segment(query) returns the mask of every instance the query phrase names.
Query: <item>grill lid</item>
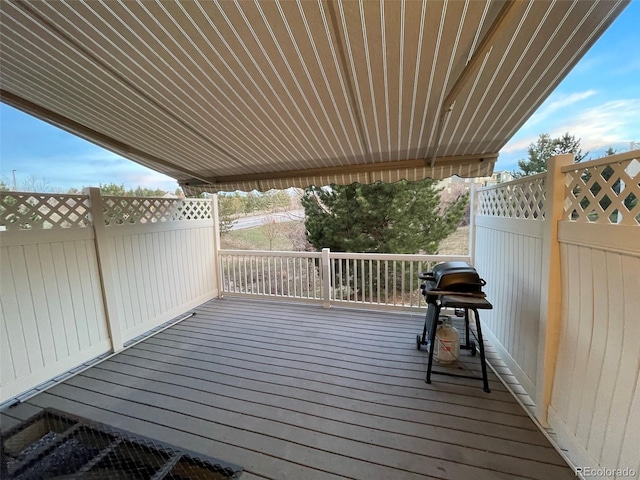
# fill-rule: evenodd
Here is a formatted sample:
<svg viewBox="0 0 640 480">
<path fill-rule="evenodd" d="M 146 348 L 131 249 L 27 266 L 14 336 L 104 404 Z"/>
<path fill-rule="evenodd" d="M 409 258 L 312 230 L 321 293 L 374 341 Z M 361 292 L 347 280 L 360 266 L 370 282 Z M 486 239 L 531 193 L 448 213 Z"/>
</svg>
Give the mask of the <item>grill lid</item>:
<svg viewBox="0 0 640 480">
<path fill-rule="evenodd" d="M 472 266 L 466 262 L 460 261 L 453 261 L 449 262 L 445 262 L 435 265 L 432 271 L 420 274 L 419 278 L 427 281 L 426 290 L 437 290 L 461 292 L 480 293 L 483 287 L 486 283 Z"/>
</svg>

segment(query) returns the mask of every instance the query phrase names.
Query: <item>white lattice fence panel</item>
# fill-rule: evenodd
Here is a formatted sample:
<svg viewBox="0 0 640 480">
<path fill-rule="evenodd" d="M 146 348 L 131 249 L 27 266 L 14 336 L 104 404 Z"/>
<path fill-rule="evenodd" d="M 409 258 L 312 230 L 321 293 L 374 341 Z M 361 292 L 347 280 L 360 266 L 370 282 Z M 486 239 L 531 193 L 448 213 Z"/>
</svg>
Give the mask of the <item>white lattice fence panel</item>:
<svg viewBox="0 0 640 480">
<path fill-rule="evenodd" d="M 640 225 L 640 162 L 638 158 L 630 158 L 624 160 L 601 164 L 577 166 L 574 170 L 565 172 L 565 197 L 564 216 L 565 220 L 576 222 L 631 225 Z"/>
<path fill-rule="evenodd" d="M 46 194 L 19 192 L 0 192 L 0 225 L 7 230 L 29 230 L 78 227 L 86 227 L 91 225 L 89 210 L 89 196 L 80 195 Z"/>
<path fill-rule="evenodd" d="M 479 202 L 478 215 L 498 217 L 528 219 L 535 220 L 544 218 L 545 212 L 546 191 L 545 186 L 545 175 L 541 174 L 479 190 L 478 195 Z"/>
<path fill-rule="evenodd" d="M 139 224 L 207 219 L 211 218 L 211 201 L 204 199 L 147 198 L 139 197 L 118 197 L 109 196 L 103 197 L 105 225 Z"/>
</svg>

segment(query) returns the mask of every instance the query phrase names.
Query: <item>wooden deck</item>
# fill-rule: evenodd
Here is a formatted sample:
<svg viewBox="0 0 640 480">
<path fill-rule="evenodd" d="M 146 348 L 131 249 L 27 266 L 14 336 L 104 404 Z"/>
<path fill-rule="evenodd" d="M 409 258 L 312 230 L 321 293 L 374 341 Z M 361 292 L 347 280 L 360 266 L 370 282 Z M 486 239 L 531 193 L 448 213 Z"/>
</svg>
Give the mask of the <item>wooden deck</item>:
<svg viewBox="0 0 640 480">
<path fill-rule="evenodd" d="M 486 479 L 507 478 L 550 479 L 575 478 L 573 473 L 495 376 L 490 377 L 491 394 L 483 393 L 480 381 L 437 376 L 431 385 L 425 384 L 426 352 L 416 350 L 415 338 L 423 323 L 423 315 L 353 310 L 240 299 L 214 300 L 196 309 L 196 315 L 2 414 L 3 430 L 49 406 L 244 466 L 243 480 L 270 479 Z"/>
</svg>

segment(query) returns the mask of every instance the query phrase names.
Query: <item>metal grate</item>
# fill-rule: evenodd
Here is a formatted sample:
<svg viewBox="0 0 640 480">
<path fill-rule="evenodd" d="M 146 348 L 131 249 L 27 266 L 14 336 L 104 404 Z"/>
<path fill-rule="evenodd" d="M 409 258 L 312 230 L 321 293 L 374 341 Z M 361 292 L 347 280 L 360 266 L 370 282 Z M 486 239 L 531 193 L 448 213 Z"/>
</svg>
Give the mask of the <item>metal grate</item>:
<svg viewBox="0 0 640 480">
<path fill-rule="evenodd" d="M 0 478 L 11 478 L 17 480 L 55 479 L 126 480 L 181 480 L 196 479 L 209 480 L 236 479 L 242 474 L 242 467 L 201 455 L 104 425 L 51 409 L 46 409 L 2 435 L 1 466 Z"/>
</svg>

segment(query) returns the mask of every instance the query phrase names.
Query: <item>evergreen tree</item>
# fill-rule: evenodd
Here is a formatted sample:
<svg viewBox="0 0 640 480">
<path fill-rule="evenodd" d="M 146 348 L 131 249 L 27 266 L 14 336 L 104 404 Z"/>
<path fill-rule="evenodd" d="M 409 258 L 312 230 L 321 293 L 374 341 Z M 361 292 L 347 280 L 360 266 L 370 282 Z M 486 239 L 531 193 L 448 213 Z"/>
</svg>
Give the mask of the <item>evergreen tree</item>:
<svg viewBox="0 0 640 480">
<path fill-rule="evenodd" d="M 113 182 L 109 184 L 99 184 L 99 187 L 101 195 L 110 196 L 126 196 L 127 194 L 124 184 L 117 185 L 117 184 Z"/>
<path fill-rule="evenodd" d="M 575 136 L 565 133 L 562 137 L 554 138 L 545 133 L 540 135 L 538 139 L 535 143 L 531 143 L 528 148 L 528 158 L 519 160 L 518 165 L 521 171 L 516 171 L 512 172 L 513 176 L 517 178 L 528 175 L 531 175 L 543 172 L 547 170 L 547 162 L 550 157 L 561 154 L 570 153 L 574 154 L 576 163 L 585 158 L 588 152 L 583 154 L 580 148 L 580 139 L 576 139 Z"/>
<path fill-rule="evenodd" d="M 231 231 L 233 226 L 236 221 L 232 215 L 236 214 L 234 200 L 234 196 L 221 193 L 217 196 L 219 223 L 220 234 L 225 234 Z"/>
<path fill-rule="evenodd" d="M 468 200 L 468 194 L 443 207 L 440 203 L 440 191 L 433 180 L 424 180 L 419 182 L 409 182 L 403 181 L 392 184 L 378 183 L 371 185 L 352 184 L 345 186 L 334 185 L 329 188 L 310 187 L 306 189 L 301 201 L 306 213 L 305 226 L 309 242 L 318 250 L 327 247 L 335 251 L 389 253 L 437 253 L 439 243 L 458 227 Z"/>
</svg>

